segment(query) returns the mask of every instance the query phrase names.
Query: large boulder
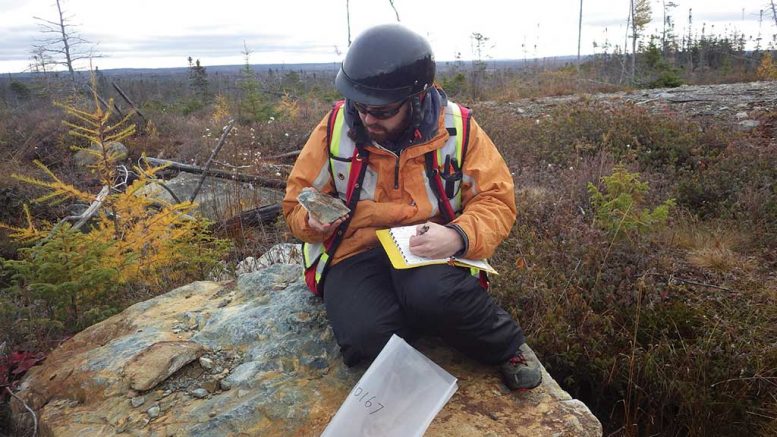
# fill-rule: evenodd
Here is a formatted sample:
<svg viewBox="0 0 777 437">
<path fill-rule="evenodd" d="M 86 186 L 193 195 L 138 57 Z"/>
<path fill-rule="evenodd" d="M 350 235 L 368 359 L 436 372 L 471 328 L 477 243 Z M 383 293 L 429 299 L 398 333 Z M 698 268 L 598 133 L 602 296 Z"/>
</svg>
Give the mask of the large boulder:
<svg viewBox="0 0 777 437">
<path fill-rule="evenodd" d="M 194 200 L 200 213 L 205 217 L 214 221 L 233 217 L 246 210 L 264 205 L 280 202 L 283 197 L 283 192 L 255 185 L 251 183 L 246 183 L 206 176 Z M 188 201 L 200 183 L 201 175 L 182 172 L 172 179 L 163 182 L 164 188 L 159 184 L 148 184 L 136 193 L 166 203 L 173 203 L 175 200 L 170 192 L 174 193 L 179 201 Z"/>
<path fill-rule="evenodd" d="M 300 265 L 277 264 L 240 276 L 236 282 L 196 282 L 134 306 L 74 336 L 50 354 L 43 365 L 31 369 L 21 385 L 18 396 L 37 413 L 43 436 L 104 436 L 122 433 L 139 436 L 317 436 L 322 432 L 366 367 L 347 368 L 343 364 L 320 299 L 308 292 L 301 278 Z M 510 393 L 501 383 L 494 368 L 477 364 L 431 337 L 414 346 L 459 379 L 459 390 L 431 424 L 428 436 L 562 436 L 601 436 L 601 425 L 584 404 L 572 398 L 543 370 L 543 384 L 527 393 Z M 19 432 L 31 426 L 30 415 L 19 401 L 12 402 L 13 420 Z"/>
<path fill-rule="evenodd" d="M 103 147 L 99 144 L 93 143 L 86 149 L 78 150 L 74 155 L 74 162 L 80 167 L 87 168 L 93 166 L 102 160 Z M 110 158 L 110 162 L 120 162 L 127 158 L 128 154 L 127 148 L 121 143 L 116 141 L 112 141 L 105 144 L 105 151 Z"/>
</svg>

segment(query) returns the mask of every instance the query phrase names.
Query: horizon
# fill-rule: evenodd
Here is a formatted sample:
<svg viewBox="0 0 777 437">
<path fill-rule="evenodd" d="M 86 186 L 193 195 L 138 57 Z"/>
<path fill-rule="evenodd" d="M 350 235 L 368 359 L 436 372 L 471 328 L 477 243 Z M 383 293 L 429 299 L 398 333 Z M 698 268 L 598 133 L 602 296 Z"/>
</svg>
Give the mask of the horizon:
<svg viewBox="0 0 777 437">
<path fill-rule="evenodd" d="M 91 60 L 100 70 L 186 67 L 189 55 L 206 66 L 245 65 L 245 57 L 241 52 L 248 48 L 251 65 L 290 64 L 325 64 L 341 62 L 348 45 L 345 4 L 327 5 L 307 0 L 293 0 L 269 6 L 258 3 L 245 5 L 236 0 L 223 0 L 218 9 L 200 7 L 204 2 L 175 0 L 157 4 L 146 0 L 134 5 L 110 5 L 94 0 L 62 0 L 64 9 L 81 36 L 93 43 L 101 57 Z M 395 0 L 396 11 L 386 2 L 350 0 L 351 40 L 365 29 L 381 23 L 396 22 L 398 13 L 402 24 L 427 37 L 440 62 L 471 61 L 478 58 L 472 37 L 472 33 L 482 33 L 487 39 L 480 55 L 485 60 L 514 60 L 577 56 L 579 1 L 554 0 L 538 5 L 503 4 L 497 0 L 482 0 L 476 9 L 461 0 L 430 0 L 415 5 Z M 693 9 L 692 36 L 745 34 L 747 48 L 754 48 L 759 34 L 764 46 L 775 43 L 775 23 L 769 16 L 759 25 L 760 0 L 743 0 L 733 7 L 726 0 L 678 0 L 672 12 L 677 38 L 687 37 L 687 9 Z M 30 70 L 32 45 L 42 36 L 35 16 L 51 20 L 56 12 L 56 6 L 42 0 L 19 3 L 12 0 L 0 0 L 0 37 L 4 42 L 0 52 L 0 73 L 16 73 Z M 610 51 L 623 46 L 626 34 L 625 25 L 628 2 L 624 1 L 622 14 L 608 0 L 586 0 L 583 5 L 581 56 L 601 53 L 606 43 Z M 646 35 L 661 35 L 663 19 L 662 2 L 652 1 L 652 20 L 645 30 Z M 88 61 L 77 64 L 80 70 L 88 70 Z"/>
<path fill-rule="evenodd" d="M 341 61 L 334 62 L 307 62 L 285 63 L 250 63 L 250 67 L 260 67 L 297 68 L 306 66 L 317 67 L 302 71 L 325 71 L 327 66 L 335 66 L 335 71 L 339 68 Z M 519 64 L 518 67 L 541 61 L 552 62 L 565 62 L 575 60 L 577 55 L 569 55 L 551 56 L 540 58 L 512 59 L 489 59 L 483 62 L 487 64 L 498 63 Z M 183 66 L 159 67 L 131 67 L 97 68 L 98 72 L 107 73 L 130 71 L 140 71 L 187 70 L 191 67 L 187 64 Z M 31 76 L 49 74 L 58 74 L 67 73 L 67 69 L 52 71 L 28 71 L 0 73 L 0 79 L 4 76 Z M 228 64 L 208 65 L 200 63 L 206 69 L 242 69 L 246 64 Z M 461 62 L 465 65 L 470 65 L 477 60 L 466 60 L 447 59 L 443 60 L 435 60 L 439 72 L 440 68 L 452 63 Z M 87 69 L 75 69 L 76 74 L 87 73 L 91 70 Z M 595 55 L 581 55 L 582 61 Z"/>
</svg>

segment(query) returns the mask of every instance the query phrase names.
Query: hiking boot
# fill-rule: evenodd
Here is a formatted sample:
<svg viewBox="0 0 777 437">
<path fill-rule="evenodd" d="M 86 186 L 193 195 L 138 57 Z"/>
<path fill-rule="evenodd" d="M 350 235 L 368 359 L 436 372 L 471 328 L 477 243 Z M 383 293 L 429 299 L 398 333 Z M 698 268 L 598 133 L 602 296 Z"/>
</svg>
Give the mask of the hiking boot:
<svg viewBox="0 0 777 437">
<path fill-rule="evenodd" d="M 542 375 L 539 363 L 535 355 L 528 347 L 525 343 L 519 346 L 517 353 L 506 362 L 500 365 L 500 371 L 503 377 L 505 384 L 512 390 L 528 390 L 536 387 L 542 382 Z"/>
</svg>

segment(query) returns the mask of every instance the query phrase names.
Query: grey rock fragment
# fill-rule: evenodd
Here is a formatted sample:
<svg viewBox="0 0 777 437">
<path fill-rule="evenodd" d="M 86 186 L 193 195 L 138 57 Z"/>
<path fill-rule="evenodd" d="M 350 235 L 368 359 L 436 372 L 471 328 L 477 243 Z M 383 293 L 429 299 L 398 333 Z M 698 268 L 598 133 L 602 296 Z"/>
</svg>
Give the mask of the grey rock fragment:
<svg viewBox="0 0 777 437">
<path fill-rule="evenodd" d="M 213 367 L 213 361 L 209 358 L 203 356 L 199 358 L 199 363 L 202 368 L 207 370 L 211 370 Z"/>
<path fill-rule="evenodd" d="M 149 417 L 153 419 L 158 417 L 161 411 L 160 406 L 155 404 L 155 405 L 151 407 L 146 411 Z"/>
<path fill-rule="evenodd" d="M 130 402 L 132 407 L 136 408 L 142 405 L 145 401 L 145 397 L 143 396 L 136 396 L 138 397 L 133 397 Z"/>
<path fill-rule="evenodd" d="M 760 126 L 760 122 L 756 120 L 744 120 L 742 121 L 737 124 L 739 130 L 744 131 L 750 131 Z"/>
<path fill-rule="evenodd" d="M 196 398 L 201 399 L 205 398 L 209 395 L 208 391 L 203 388 L 198 388 L 196 389 L 191 391 L 191 395 Z"/>
</svg>

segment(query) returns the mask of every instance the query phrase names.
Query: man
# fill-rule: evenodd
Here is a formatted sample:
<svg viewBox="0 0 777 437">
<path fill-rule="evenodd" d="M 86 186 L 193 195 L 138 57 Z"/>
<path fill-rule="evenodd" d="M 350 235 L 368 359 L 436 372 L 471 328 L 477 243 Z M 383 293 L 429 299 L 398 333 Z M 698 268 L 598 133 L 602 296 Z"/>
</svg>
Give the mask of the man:
<svg viewBox="0 0 777 437">
<path fill-rule="evenodd" d="M 531 389 L 541 383 L 539 365 L 527 352 L 523 333 L 515 321 L 489 297 L 483 281 L 465 269 L 445 264 L 401 270 L 394 269 L 378 241 L 375 230 L 417 224 L 418 234 L 410 239 L 410 250 L 415 255 L 437 258 L 456 256 L 476 259 L 489 258 L 514 224 L 516 213 L 513 182 L 507 166 L 491 140 L 469 116 L 469 110 L 448 101 L 443 91 L 433 86 L 435 64 L 431 48 L 424 38 L 399 25 L 382 25 L 367 30 L 352 43 L 336 79 L 336 87 L 345 97 L 311 134 L 290 175 L 282 209 L 292 233 L 305 242 L 306 280 L 313 291 L 322 294 L 330 322 L 347 366 L 376 357 L 393 333 L 410 341 L 423 332 L 438 335 L 465 354 L 483 363 L 499 365 L 506 384 L 513 389 Z M 331 223 L 322 223 L 310 216 L 297 200 L 300 191 L 308 186 L 340 198 L 351 206 L 351 213 Z"/>
</svg>

